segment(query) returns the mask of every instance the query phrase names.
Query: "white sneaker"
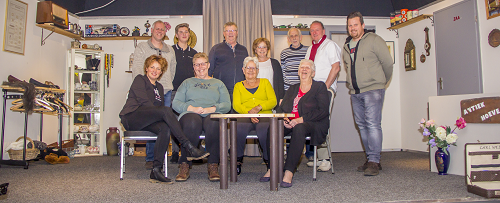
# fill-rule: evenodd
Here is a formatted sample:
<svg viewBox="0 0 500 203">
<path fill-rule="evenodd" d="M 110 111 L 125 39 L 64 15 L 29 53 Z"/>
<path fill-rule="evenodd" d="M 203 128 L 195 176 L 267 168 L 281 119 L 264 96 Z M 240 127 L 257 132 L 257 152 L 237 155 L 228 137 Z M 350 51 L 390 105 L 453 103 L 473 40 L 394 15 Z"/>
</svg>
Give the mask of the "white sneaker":
<svg viewBox="0 0 500 203">
<path fill-rule="evenodd" d="M 319 165 L 317 170 L 321 172 L 326 172 L 330 170 L 331 168 L 331 166 L 330 161 L 326 160 L 322 160 Z"/>
<path fill-rule="evenodd" d="M 312 159 L 311 160 L 307 160 L 309 161 L 305 164 L 309 167 L 313 167 L 314 165 L 314 160 Z M 320 164 L 322 162 L 318 161 L 317 160 L 317 164 Z"/>
</svg>

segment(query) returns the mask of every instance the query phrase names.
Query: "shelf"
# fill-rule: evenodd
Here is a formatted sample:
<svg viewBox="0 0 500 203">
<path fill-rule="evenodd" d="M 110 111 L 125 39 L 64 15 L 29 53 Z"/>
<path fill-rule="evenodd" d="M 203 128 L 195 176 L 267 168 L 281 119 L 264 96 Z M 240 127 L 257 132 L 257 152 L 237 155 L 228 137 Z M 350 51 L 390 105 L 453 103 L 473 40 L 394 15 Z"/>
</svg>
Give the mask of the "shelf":
<svg viewBox="0 0 500 203">
<path fill-rule="evenodd" d="M 432 17 L 434 16 L 432 15 L 421 15 L 419 16 L 411 19 L 403 23 L 398 24 L 394 26 L 387 28 L 389 30 L 396 30 L 401 28 L 412 24 L 420 21 L 426 19 L 431 19 L 431 21 L 433 21 Z"/>
<path fill-rule="evenodd" d="M 78 73 L 87 73 L 94 74 L 98 74 L 101 72 L 99 71 L 85 70 L 80 70 L 76 69 L 75 72 Z"/>
<path fill-rule="evenodd" d="M 151 36 L 117 36 L 115 37 L 87 37 L 82 40 L 88 41 L 95 40 L 147 40 L 151 38 Z M 170 39 L 166 36 L 165 35 L 164 40 L 168 40 Z"/>
<path fill-rule="evenodd" d="M 79 113 L 77 114 L 82 114 L 97 113 L 101 113 L 98 111 L 72 111 L 76 114 Z"/>
<path fill-rule="evenodd" d="M 73 132 L 73 134 L 100 134 L 100 132 Z"/>
<path fill-rule="evenodd" d="M 99 153 L 94 154 L 86 153 L 84 154 L 75 154 L 74 157 L 85 157 L 100 156 L 104 156 Z"/>
<path fill-rule="evenodd" d="M 36 90 L 41 90 L 49 92 L 60 93 L 65 93 L 65 90 L 63 89 L 50 88 L 40 87 L 35 87 Z M 9 90 L 11 92 L 24 92 L 24 89 L 20 87 L 12 87 L 7 85 L 4 85 L 0 86 L 3 89 Z"/>
<path fill-rule="evenodd" d="M 37 26 L 50 31 L 55 32 L 62 35 L 66 36 L 73 39 L 77 39 L 79 40 L 83 39 L 80 35 L 76 34 L 73 33 L 55 26 L 49 23 L 45 23 L 47 24 L 36 24 L 36 26 Z"/>
<path fill-rule="evenodd" d="M 101 93 L 98 91 L 84 90 L 75 90 L 74 93 Z"/>
</svg>

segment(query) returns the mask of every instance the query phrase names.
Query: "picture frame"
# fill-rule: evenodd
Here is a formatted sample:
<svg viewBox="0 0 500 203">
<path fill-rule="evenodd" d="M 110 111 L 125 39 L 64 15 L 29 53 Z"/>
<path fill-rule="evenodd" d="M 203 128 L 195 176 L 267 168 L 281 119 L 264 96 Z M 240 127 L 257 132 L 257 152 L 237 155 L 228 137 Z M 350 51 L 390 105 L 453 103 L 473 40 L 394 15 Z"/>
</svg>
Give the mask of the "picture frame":
<svg viewBox="0 0 500 203">
<path fill-rule="evenodd" d="M 409 71 L 416 70 L 416 60 L 415 47 L 413 41 L 410 39 L 408 39 L 406 43 L 405 49 L 404 52 L 404 59 L 405 71 Z"/>
<path fill-rule="evenodd" d="M 485 6 L 486 10 L 487 18 L 488 20 L 496 17 L 500 16 L 500 0 L 485 0 L 486 8 Z"/>
<path fill-rule="evenodd" d="M 4 31 L 3 51 L 24 55 L 25 51 L 25 47 L 26 29 L 27 18 L 28 4 L 19 0 L 7 0 L 5 26 Z"/>
<path fill-rule="evenodd" d="M 395 64 L 395 55 L 394 48 L 395 44 L 394 41 L 386 41 L 386 44 L 389 50 L 389 52 L 393 60 L 393 64 Z"/>
</svg>

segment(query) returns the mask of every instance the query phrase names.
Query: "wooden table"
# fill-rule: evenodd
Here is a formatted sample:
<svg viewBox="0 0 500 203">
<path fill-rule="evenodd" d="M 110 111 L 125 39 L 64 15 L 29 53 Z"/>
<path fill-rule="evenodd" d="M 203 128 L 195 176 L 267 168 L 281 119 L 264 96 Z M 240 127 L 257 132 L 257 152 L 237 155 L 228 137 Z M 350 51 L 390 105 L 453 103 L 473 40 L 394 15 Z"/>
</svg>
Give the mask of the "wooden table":
<svg viewBox="0 0 500 203">
<path fill-rule="evenodd" d="M 230 122 L 230 160 L 231 158 L 230 167 L 230 182 L 237 182 L 237 173 L 236 169 L 237 161 L 237 118 L 250 118 L 254 117 L 259 118 L 270 118 L 270 126 L 269 130 L 270 136 L 270 191 L 278 191 L 278 184 L 283 175 L 283 165 L 284 149 L 283 151 L 284 141 L 283 137 L 284 131 L 283 117 L 293 117 L 293 114 L 280 113 L 278 114 L 211 114 L 211 118 L 219 118 L 220 134 L 220 189 L 228 189 L 228 169 L 227 165 L 228 159 L 227 153 L 229 149 L 227 144 L 228 140 L 227 123 Z"/>
</svg>

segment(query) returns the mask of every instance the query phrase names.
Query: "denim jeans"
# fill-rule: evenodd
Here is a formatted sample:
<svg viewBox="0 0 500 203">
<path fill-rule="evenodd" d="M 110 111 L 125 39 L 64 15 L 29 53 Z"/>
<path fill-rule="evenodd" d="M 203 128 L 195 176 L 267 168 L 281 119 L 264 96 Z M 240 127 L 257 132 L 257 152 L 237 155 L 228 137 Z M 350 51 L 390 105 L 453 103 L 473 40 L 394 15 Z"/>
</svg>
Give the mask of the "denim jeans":
<svg viewBox="0 0 500 203">
<path fill-rule="evenodd" d="M 380 163 L 380 154 L 382 147 L 382 142 L 383 138 L 381 126 L 382 110 L 385 93 L 385 89 L 379 89 L 357 94 L 352 94 L 351 97 L 352 107 L 354 115 L 355 121 L 358 126 L 363 145 L 365 149 L 366 155 L 369 162 Z"/>
<path fill-rule="evenodd" d="M 145 160 L 148 162 L 149 161 L 153 161 L 154 159 L 154 148 L 156 141 L 157 140 L 148 140 L 146 144 L 146 156 Z M 165 99 L 164 106 L 172 107 L 171 106 L 171 102 L 172 92 L 171 90 L 164 94 L 164 101 Z"/>
</svg>

